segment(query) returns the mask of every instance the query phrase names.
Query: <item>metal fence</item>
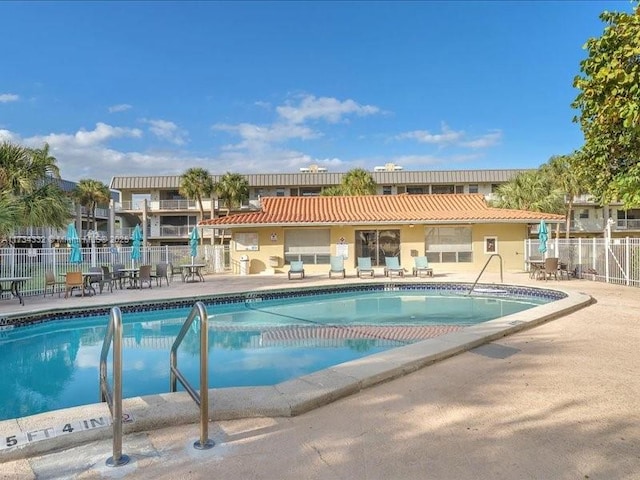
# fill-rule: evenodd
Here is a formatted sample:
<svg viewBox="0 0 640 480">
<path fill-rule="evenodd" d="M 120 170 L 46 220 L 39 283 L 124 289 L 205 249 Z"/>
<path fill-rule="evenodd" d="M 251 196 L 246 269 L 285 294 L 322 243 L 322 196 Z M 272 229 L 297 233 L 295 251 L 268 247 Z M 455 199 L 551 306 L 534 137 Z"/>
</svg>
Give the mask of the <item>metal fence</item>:
<svg viewBox="0 0 640 480">
<path fill-rule="evenodd" d="M 24 296 L 40 294 L 44 293 L 45 271 L 52 271 L 57 276 L 68 271 L 86 271 L 93 266 L 111 265 L 120 263 L 128 267 L 133 267 L 134 263 L 131 258 L 132 247 L 94 247 L 82 248 L 83 261 L 80 265 L 70 263 L 70 248 L 18 248 L 12 247 L 0 249 L 0 277 L 31 277 L 20 289 Z M 146 264 L 156 265 L 163 262 L 178 265 L 192 262 L 189 246 L 155 246 L 141 248 L 142 254 L 141 260 L 135 262 L 135 266 Z M 197 262 L 206 264 L 203 273 L 221 273 L 231 270 L 230 254 L 228 246 L 216 245 L 204 245 L 198 247 Z M 3 292 L 2 299 L 10 296 L 10 292 Z"/>
<path fill-rule="evenodd" d="M 575 239 L 554 239 L 547 242 L 546 257 L 557 257 L 568 265 L 568 270 L 582 278 L 615 284 L 640 287 L 640 238 L 577 238 Z M 538 250 L 539 240 L 525 240 L 525 260 L 542 257 Z"/>
</svg>

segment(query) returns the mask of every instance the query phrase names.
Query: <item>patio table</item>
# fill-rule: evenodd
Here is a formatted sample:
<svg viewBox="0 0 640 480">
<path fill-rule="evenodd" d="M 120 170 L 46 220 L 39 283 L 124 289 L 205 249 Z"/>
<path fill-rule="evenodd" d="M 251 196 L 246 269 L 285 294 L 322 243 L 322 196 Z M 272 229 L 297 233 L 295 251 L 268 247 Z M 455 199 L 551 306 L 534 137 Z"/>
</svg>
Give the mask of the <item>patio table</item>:
<svg viewBox="0 0 640 480">
<path fill-rule="evenodd" d="M 32 277 L 30 276 L 24 276 L 20 277 L 0 277 L 0 296 L 4 290 L 10 291 L 13 297 L 18 297 L 20 305 L 25 305 L 19 289 L 28 279 L 29 281 Z M 10 284 L 9 289 L 4 288 L 3 284 L 8 283 Z"/>
<path fill-rule="evenodd" d="M 183 264 L 179 266 L 183 269 L 183 282 L 195 282 L 200 281 L 204 282 L 204 278 L 200 270 L 207 265 L 199 262 L 195 264 Z"/>
</svg>

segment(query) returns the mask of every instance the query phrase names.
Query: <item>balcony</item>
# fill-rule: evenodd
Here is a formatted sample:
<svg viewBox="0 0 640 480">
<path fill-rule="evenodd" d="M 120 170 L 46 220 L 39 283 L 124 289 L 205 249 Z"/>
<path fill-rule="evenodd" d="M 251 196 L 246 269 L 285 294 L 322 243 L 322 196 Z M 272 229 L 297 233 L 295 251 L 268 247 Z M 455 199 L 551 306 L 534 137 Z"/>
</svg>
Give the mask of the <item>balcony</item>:
<svg viewBox="0 0 640 480">
<path fill-rule="evenodd" d="M 618 219 L 612 228 L 617 231 L 624 230 L 622 231 L 633 230 L 640 230 L 640 219 Z"/>
<path fill-rule="evenodd" d="M 151 212 L 164 212 L 169 211 L 173 212 L 178 211 L 186 211 L 199 212 L 199 205 L 196 200 L 178 199 L 176 200 L 154 200 L 147 202 L 147 209 Z M 144 201 L 123 201 L 116 205 L 116 211 L 142 212 L 144 207 Z M 204 211 L 210 211 L 212 206 L 212 200 L 203 200 L 202 204 Z M 214 209 L 218 209 L 218 201 L 214 199 L 213 204 Z"/>
</svg>

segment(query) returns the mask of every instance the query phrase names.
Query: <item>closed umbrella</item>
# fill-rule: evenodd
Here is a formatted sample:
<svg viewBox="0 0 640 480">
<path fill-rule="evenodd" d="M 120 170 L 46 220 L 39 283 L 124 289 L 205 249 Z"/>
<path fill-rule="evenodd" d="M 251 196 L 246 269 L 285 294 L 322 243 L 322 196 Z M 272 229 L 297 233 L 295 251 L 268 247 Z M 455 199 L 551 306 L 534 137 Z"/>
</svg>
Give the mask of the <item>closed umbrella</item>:
<svg viewBox="0 0 640 480">
<path fill-rule="evenodd" d="M 192 258 L 192 265 L 194 262 L 194 260 L 197 255 L 198 239 L 199 241 L 198 231 L 196 227 L 194 227 L 191 232 L 189 242 L 190 250 L 190 254 Z"/>
<path fill-rule="evenodd" d="M 538 251 L 543 255 L 547 250 L 548 230 L 545 221 L 541 220 L 540 222 L 538 236 L 539 240 L 539 244 Z"/>
<path fill-rule="evenodd" d="M 69 259 L 70 263 L 75 264 L 81 264 L 83 260 L 82 255 L 80 240 L 76 229 L 74 223 L 69 223 L 67 231 L 67 241 L 70 248 L 70 255 Z"/>
<path fill-rule="evenodd" d="M 141 257 L 141 246 L 143 238 L 141 230 L 139 225 L 136 225 L 132 234 L 132 238 L 133 244 L 132 242 L 131 258 L 134 264 L 136 261 L 140 261 Z"/>
</svg>

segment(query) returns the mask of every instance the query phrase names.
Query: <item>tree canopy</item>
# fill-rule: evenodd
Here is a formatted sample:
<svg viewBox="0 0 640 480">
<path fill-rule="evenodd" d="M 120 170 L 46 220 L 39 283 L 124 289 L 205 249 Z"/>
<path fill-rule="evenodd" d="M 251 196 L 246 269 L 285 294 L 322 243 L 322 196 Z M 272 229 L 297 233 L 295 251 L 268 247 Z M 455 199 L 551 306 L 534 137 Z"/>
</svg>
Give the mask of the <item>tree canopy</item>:
<svg viewBox="0 0 640 480">
<path fill-rule="evenodd" d="M 247 180 L 243 175 L 235 173 L 226 172 L 215 185 L 215 192 L 220 200 L 228 209 L 241 206 L 243 201 L 249 198 L 249 184 Z"/>
<path fill-rule="evenodd" d="M 194 167 L 195 168 L 190 168 L 181 175 L 180 180 L 179 193 L 186 198 L 197 200 L 201 216 L 201 220 L 204 219 L 204 210 L 202 200 L 205 197 L 211 197 L 214 191 L 214 183 L 210 174 L 206 169 Z"/>
<path fill-rule="evenodd" d="M 324 188 L 321 192 L 321 196 L 338 196 L 361 195 L 372 195 L 376 193 L 376 185 L 375 181 L 370 173 L 364 169 L 360 168 L 356 168 L 347 172 L 342 179 L 341 184 Z"/>
<path fill-rule="evenodd" d="M 30 148 L 4 141 L 0 146 L 0 240 L 5 241 L 7 236 L 12 232 L 15 227 L 26 227 L 30 226 L 63 228 L 71 217 L 70 202 L 67 196 L 54 180 L 60 178 L 59 171 L 55 158 L 49 154 L 49 147 L 46 143 L 41 149 Z"/>
<path fill-rule="evenodd" d="M 97 180 L 89 179 L 81 179 L 77 184 L 74 190 L 73 195 L 78 202 L 87 209 L 87 212 L 93 224 L 93 228 L 97 230 L 97 224 L 95 214 L 95 210 L 98 205 L 108 204 L 110 200 L 110 191 L 107 185 Z"/>
<path fill-rule="evenodd" d="M 573 121 L 579 122 L 584 135 L 583 153 L 573 163 L 574 168 L 584 177 L 589 179 L 588 191 L 602 204 L 621 200 L 627 208 L 640 205 L 640 4 L 636 1 L 631 13 L 605 11 L 599 16 L 606 25 L 600 38 L 589 38 L 584 46 L 588 55 L 580 64 L 581 74 L 575 77 L 574 86 L 580 91 L 572 105 L 580 111 Z"/>
</svg>

